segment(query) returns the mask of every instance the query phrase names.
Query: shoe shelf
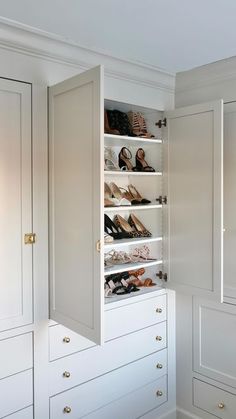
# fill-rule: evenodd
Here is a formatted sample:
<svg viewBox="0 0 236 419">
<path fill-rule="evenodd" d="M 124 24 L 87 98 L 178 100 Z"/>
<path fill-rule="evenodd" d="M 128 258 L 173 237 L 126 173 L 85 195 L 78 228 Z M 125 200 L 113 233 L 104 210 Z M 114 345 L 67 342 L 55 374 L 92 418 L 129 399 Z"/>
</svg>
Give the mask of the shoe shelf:
<svg viewBox="0 0 236 419">
<path fill-rule="evenodd" d="M 114 212 L 118 213 L 122 211 L 132 211 L 143 210 L 158 209 L 162 209 L 164 205 L 152 203 L 154 204 L 139 205 L 121 206 L 104 207 L 104 212 Z"/>
<path fill-rule="evenodd" d="M 122 146 L 125 140 L 126 141 L 130 142 L 133 146 L 140 146 L 140 144 L 162 144 L 162 139 L 152 138 L 133 137 L 120 135 L 106 134 L 104 134 L 104 140 L 110 143 L 114 146 Z"/>
<path fill-rule="evenodd" d="M 142 268 L 146 268 L 163 264 L 163 261 L 161 260 L 155 260 L 157 261 L 146 262 L 140 263 L 142 262 L 132 263 L 126 263 L 121 265 L 117 265 L 107 268 L 105 268 L 104 273 L 105 276 L 112 274 L 119 273 L 127 271 L 136 270 Z"/>
<path fill-rule="evenodd" d="M 135 176 L 161 176 L 164 174 L 161 172 L 145 172 L 123 171 L 111 171 L 105 170 L 104 173 L 105 176 L 130 176 L 128 177 Z"/>
<path fill-rule="evenodd" d="M 157 291 L 163 289 L 163 287 L 162 286 L 157 284 L 157 285 L 149 287 L 138 287 L 140 291 L 127 294 L 121 295 L 112 294 L 111 296 L 107 297 L 105 297 L 105 304 L 109 304 L 119 302 L 125 300 L 132 299 L 135 295 L 136 299 L 137 297 L 141 297 L 142 299 L 142 295 L 148 294 L 154 292 L 152 291 Z"/>
<path fill-rule="evenodd" d="M 162 241 L 162 237 L 158 236 L 160 237 L 150 237 L 132 238 L 117 240 L 115 240 L 111 242 L 107 243 L 104 243 L 104 249 L 106 250 L 112 248 L 110 249 L 115 249 L 121 247 L 129 245 L 141 245 L 147 243 L 159 242 Z"/>
</svg>

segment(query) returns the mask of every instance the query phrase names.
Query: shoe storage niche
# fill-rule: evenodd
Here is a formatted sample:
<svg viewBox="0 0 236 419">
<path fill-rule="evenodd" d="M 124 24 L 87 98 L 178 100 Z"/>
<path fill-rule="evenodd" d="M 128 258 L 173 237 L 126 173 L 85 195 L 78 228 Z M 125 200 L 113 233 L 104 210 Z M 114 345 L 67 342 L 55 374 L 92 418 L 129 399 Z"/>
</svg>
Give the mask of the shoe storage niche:
<svg viewBox="0 0 236 419">
<path fill-rule="evenodd" d="M 104 283 L 105 303 L 138 295 L 155 290 L 162 284 L 161 279 L 155 275 L 162 270 L 163 258 L 163 207 L 164 203 L 163 192 L 163 146 L 162 129 L 157 124 L 162 118 L 162 113 L 155 110 L 104 99 L 104 221 Z"/>
</svg>

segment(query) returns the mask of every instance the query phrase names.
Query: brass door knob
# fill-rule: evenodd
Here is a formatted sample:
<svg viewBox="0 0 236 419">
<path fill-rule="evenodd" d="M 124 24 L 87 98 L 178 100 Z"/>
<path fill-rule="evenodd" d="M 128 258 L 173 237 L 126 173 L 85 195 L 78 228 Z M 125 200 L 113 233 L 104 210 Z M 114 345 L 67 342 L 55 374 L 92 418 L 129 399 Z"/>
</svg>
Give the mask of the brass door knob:
<svg viewBox="0 0 236 419">
<path fill-rule="evenodd" d="M 162 313 L 162 309 L 161 308 L 157 308 L 156 311 L 156 313 Z"/>
<path fill-rule="evenodd" d="M 225 406 L 223 402 L 220 402 L 218 405 L 219 410 L 220 409 L 224 409 Z"/>
<path fill-rule="evenodd" d="M 156 395 L 159 397 L 161 397 L 163 394 L 164 393 L 160 390 L 157 390 Z"/>
<path fill-rule="evenodd" d="M 159 363 L 156 365 L 157 370 L 158 369 L 162 369 L 163 367 L 163 365 Z"/>
<path fill-rule="evenodd" d="M 64 337 L 63 340 L 63 342 L 68 343 L 70 343 L 70 338 L 68 337 Z"/>
<path fill-rule="evenodd" d="M 162 341 L 162 337 L 160 336 L 156 336 L 156 340 L 158 341 Z"/>
<path fill-rule="evenodd" d="M 66 371 L 63 373 L 63 377 L 68 378 L 70 378 L 70 372 Z"/>
<path fill-rule="evenodd" d="M 69 406 L 65 406 L 63 412 L 66 413 L 71 413 L 71 408 Z"/>
</svg>

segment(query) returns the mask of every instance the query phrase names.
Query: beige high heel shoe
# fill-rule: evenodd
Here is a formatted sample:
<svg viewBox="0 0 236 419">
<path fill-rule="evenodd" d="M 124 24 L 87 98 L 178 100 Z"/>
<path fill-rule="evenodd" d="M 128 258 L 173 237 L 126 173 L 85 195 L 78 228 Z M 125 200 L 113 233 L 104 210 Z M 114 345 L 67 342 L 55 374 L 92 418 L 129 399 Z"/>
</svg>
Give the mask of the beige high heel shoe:
<svg viewBox="0 0 236 419">
<path fill-rule="evenodd" d="M 142 197 L 141 195 L 137 190 L 131 183 L 129 186 L 128 184 L 128 190 L 130 194 L 133 198 L 134 199 L 137 201 L 139 201 L 139 203 L 144 204 L 148 204 L 152 202 L 148 200 L 147 199 Z"/>
</svg>

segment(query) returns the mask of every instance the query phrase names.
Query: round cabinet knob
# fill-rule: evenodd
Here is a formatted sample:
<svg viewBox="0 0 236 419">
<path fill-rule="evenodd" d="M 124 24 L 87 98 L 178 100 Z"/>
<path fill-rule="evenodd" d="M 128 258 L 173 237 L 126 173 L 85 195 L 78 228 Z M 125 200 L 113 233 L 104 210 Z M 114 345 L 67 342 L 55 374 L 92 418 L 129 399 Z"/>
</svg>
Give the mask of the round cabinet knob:
<svg viewBox="0 0 236 419">
<path fill-rule="evenodd" d="M 162 369 L 163 367 L 163 365 L 159 363 L 156 365 L 157 370 L 158 369 Z"/>
<path fill-rule="evenodd" d="M 64 337 L 63 340 L 63 342 L 68 343 L 70 343 L 70 338 L 68 337 Z"/>
<path fill-rule="evenodd" d="M 225 406 L 223 402 L 220 402 L 218 405 L 219 410 L 220 409 L 224 409 Z"/>
<path fill-rule="evenodd" d="M 156 311 L 156 313 L 162 313 L 162 309 L 161 308 L 157 308 Z"/>
<path fill-rule="evenodd" d="M 156 336 L 156 340 L 158 341 L 162 341 L 162 337 L 160 336 Z"/>
<path fill-rule="evenodd" d="M 161 397 L 163 394 L 164 393 L 160 390 L 157 390 L 156 395 L 159 397 Z"/>
<path fill-rule="evenodd" d="M 64 413 L 71 413 L 71 408 L 68 406 L 64 407 L 64 411 L 63 409 Z"/>
<path fill-rule="evenodd" d="M 70 372 L 66 371 L 63 373 L 63 377 L 68 378 L 70 377 Z"/>
</svg>

